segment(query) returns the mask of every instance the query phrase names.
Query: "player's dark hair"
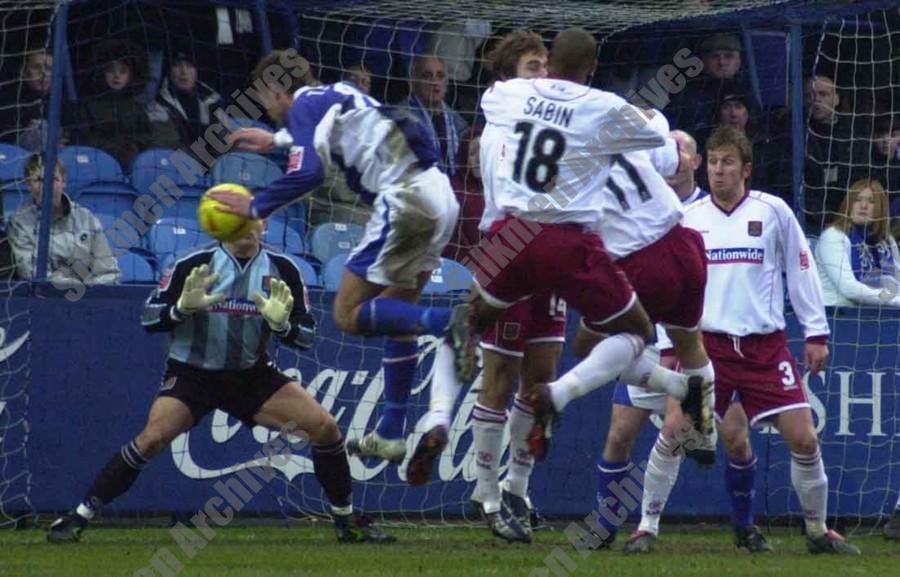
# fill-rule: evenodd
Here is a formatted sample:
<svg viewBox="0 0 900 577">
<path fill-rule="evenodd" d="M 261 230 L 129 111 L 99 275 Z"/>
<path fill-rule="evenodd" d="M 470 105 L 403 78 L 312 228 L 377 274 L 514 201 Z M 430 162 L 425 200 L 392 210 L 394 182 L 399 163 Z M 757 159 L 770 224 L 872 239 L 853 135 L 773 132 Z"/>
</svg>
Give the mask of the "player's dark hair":
<svg viewBox="0 0 900 577">
<path fill-rule="evenodd" d="M 550 53 L 550 69 L 553 74 L 562 77 L 569 77 L 581 75 L 588 72 L 595 66 L 597 57 L 597 43 L 593 36 L 583 28 L 573 27 L 560 32 L 553 41 Z"/>
<path fill-rule="evenodd" d="M 276 50 L 262 57 L 254 69 L 251 80 L 255 84 L 260 81 L 270 88 L 284 91 L 291 94 L 300 88 L 307 86 L 318 86 L 320 83 L 312 73 L 309 62 L 292 49 L 287 50 Z"/>
<path fill-rule="evenodd" d="M 713 150 L 729 146 L 735 147 L 743 165 L 752 164 L 753 160 L 752 146 L 749 140 L 743 132 L 730 125 L 721 125 L 716 127 L 706 141 L 706 148 L 707 154 Z"/>
<path fill-rule="evenodd" d="M 548 53 L 540 34 L 526 30 L 515 30 L 502 38 L 486 56 L 486 64 L 488 68 L 497 78 L 504 80 L 516 77 L 517 62 L 521 56 L 530 52 L 534 52 L 544 55 Z"/>
</svg>

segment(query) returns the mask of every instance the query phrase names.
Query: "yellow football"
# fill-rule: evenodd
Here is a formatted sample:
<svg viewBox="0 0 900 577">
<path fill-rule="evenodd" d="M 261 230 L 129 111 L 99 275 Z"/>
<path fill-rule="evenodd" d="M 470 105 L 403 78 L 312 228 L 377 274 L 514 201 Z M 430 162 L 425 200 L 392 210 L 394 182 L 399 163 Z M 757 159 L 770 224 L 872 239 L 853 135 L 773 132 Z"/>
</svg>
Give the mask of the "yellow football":
<svg viewBox="0 0 900 577">
<path fill-rule="evenodd" d="M 208 235 L 220 241 L 227 242 L 236 240 L 245 236 L 249 231 L 253 221 L 245 217 L 229 213 L 222 210 L 223 204 L 209 197 L 210 193 L 219 192 L 234 192 L 248 196 L 252 196 L 250 191 L 245 187 L 237 184 L 223 183 L 208 189 L 201 199 L 198 208 L 198 219 L 201 226 Z"/>
</svg>

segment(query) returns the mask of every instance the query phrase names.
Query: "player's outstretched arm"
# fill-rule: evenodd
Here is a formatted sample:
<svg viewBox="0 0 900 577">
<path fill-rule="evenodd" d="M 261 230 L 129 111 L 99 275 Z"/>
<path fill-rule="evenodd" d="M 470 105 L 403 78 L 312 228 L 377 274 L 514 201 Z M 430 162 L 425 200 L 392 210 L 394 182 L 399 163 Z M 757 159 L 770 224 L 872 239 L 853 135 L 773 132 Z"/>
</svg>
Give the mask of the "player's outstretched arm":
<svg viewBox="0 0 900 577">
<path fill-rule="evenodd" d="M 260 128 L 241 128 L 229 134 L 226 138 L 227 143 L 241 150 L 264 154 L 271 152 L 275 145 L 274 133 Z"/>
</svg>

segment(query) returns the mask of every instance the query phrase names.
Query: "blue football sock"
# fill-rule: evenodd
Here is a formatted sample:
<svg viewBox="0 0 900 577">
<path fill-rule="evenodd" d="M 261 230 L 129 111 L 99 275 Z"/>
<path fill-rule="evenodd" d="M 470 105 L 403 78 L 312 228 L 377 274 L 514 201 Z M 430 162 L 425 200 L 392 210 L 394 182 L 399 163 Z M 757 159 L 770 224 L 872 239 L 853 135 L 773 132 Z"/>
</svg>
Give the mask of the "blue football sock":
<svg viewBox="0 0 900 577">
<path fill-rule="evenodd" d="M 453 309 L 446 307 L 426 307 L 391 298 L 375 298 L 362 303 L 357 317 L 357 328 L 363 334 L 369 336 L 393 336 L 426 334 L 437 336 L 442 336 L 446 330 Z"/>
<path fill-rule="evenodd" d="M 616 535 L 622 523 L 617 517 L 620 504 L 627 507 L 628 503 L 622 503 L 622 482 L 628 475 L 630 468 L 628 462 L 608 462 L 601 456 L 598 460 L 597 488 L 598 520 L 601 526 L 606 529 L 609 535 L 599 535 L 605 540 Z"/>
<path fill-rule="evenodd" d="M 725 469 L 725 486 L 731 500 L 734 526 L 738 528 L 743 528 L 753 524 L 753 498 L 755 493 L 754 484 L 755 471 L 757 462 L 755 456 L 745 461 L 734 461 L 729 459 Z"/>
<path fill-rule="evenodd" d="M 383 360 L 384 396 L 383 412 L 377 428 L 378 434 L 385 438 L 392 439 L 403 437 L 405 432 L 405 424 L 409 394 L 414 384 L 414 377 L 417 364 L 419 347 L 417 341 L 400 341 L 387 339 L 385 344 Z"/>
</svg>

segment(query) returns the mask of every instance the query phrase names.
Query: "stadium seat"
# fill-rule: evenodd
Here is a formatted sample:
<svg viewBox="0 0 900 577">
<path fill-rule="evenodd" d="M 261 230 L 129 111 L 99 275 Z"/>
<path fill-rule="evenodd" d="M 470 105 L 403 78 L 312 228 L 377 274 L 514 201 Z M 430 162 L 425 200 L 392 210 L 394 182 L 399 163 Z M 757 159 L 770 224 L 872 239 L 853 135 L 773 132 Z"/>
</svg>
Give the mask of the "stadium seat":
<svg viewBox="0 0 900 577">
<path fill-rule="evenodd" d="M 258 154 L 245 152 L 235 152 L 226 154 L 217 159 L 211 168 L 211 179 L 213 184 L 226 183 L 240 184 L 251 189 L 264 186 L 282 176 L 282 170 L 272 161 Z"/>
<path fill-rule="evenodd" d="M 24 179 L 24 166 L 31 153 L 26 150 L 16 146 L 4 143 L 0 143 L 0 182 L 14 181 Z"/>
<path fill-rule="evenodd" d="M 286 226 L 282 220 L 272 219 L 267 222 L 267 228 L 263 235 L 262 241 L 285 253 L 302 254 L 306 251 L 303 240 L 298 232 Z"/>
<path fill-rule="evenodd" d="M 238 128 L 257 128 L 269 131 L 270 132 L 275 132 L 275 129 L 271 126 L 263 121 L 229 116 L 227 121 L 222 124 L 228 128 L 228 121 Z"/>
<path fill-rule="evenodd" d="M 134 202 L 137 197 L 136 191 L 130 186 L 124 183 L 116 184 L 90 184 L 73 193 L 73 200 L 97 214 L 102 213 L 119 216 L 124 212 L 134 210 Z"/>
<path fill-rule="evenodd" d="M 122 183 L 126 180 L 123 172 L 117 160 L 100 149 L 83 146 L 71 146 L 60 150 L 59 158 L 66 168 L 67 185 L 69 191 L 76 191 L 91 183 Z"/>
<path fill-rule="evenodd" d="M 429 281 L 423 289 L 423 294 L 439 294 L 457 291 L 467 290 L 471 287 L 473 280 L 471 273 L 464 265 L 449 259 L 441 258 L 441 268 L 433 270 Z"/>
<path fill-rule="evenodd" d="M 2 192 L 3 215 L 8 219 L 22 203 L 31 199 L 31 194 L 24 182 L 20 181 L 8 184 L 2 188 Z"/>
<path fill-rule="evenodd" d="M 299 269 L 303 280 L 307 287 L 318 287 L 322 285 L 314 268 L 311 264 L 298 255 L 294 254 L 290 254 L 289 256 Z"/>
<path fill-rule="evenodd" d="M 165 217 L 158 222 L 149 230 L 149 247 L 160 263 L 166 262 L 167 258 L 170 258 L 177 254 L 182 254 L 196 247 L 212 241 L 201 229 L 196 220 Z"/>
<path fill-rule="evenodd" d="M 126 252 L 118 257 L 118 263 L 121 273 L 120 283 L 125 284 L 147 284 L 155 282 L 156 278 L 151 264 L 142 256 L 133 252 Z"/>
<path fill-rule="evenodd" d="M 150 189 L 160 176 L 165 176 L 172 180 L 182 192 L 182 199 L 186 197 L 196 198 L 201 196 L 208 187 L 206 175 L 201 176 L 194 182 L 188 182 L 181 172 L 175 168 L 172 162 L 172 157 L 177 151 L 169 149 L 152 149 L 143 152 L 136 156 L 131 166 L 131 178 L 133 186 L 142 194 L 153 194 Z M 167 190 L 164 186 L 162 190 Z"/>
<path fill-rule="evenodd" d="M 324 223 L 314 228 L 311 234 L 311 254 L 321 262 L 327 263 L 336 255 L 349 253 L 356 245 L 364 234 L 364 228 L 360 225 L 341 223 Z"/>
<path fill-rule="evenodd" d="M 338 254 L 326 262 L 322 268 L 322 272 L 321 276 L 322 284 L 326 290 L 333 291 L 337 290 L 344 273 L 344 268 L 348 255 L 346 254 Z"/>
</svg>

